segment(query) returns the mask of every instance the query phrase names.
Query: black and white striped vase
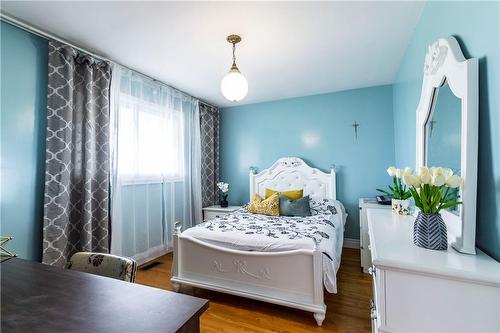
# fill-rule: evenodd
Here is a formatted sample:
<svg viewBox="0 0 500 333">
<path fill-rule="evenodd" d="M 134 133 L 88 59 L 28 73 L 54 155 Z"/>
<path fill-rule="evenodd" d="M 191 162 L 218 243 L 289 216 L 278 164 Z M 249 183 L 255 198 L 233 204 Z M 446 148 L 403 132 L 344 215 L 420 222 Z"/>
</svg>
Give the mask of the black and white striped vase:
<svg viewBox="0 0 500 333">
<path fill-rule="evenodd" d="M 419 212 L 414 223 L 414 228 L 413 241 L 415 245 L 423 248 L 435 250 L 447 250 L 448 246 L 447 237 L 447 230 L 446 225 L 440 214 L 427 213 Z"/>
</svg>

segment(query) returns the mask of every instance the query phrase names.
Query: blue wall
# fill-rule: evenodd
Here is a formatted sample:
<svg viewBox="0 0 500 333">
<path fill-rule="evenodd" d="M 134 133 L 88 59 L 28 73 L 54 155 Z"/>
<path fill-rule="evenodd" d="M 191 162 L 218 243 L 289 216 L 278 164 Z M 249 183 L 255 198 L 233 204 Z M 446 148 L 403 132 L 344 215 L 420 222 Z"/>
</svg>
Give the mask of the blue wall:
<svg viewBox="0 0 500 333">
<path fill-rule="evenodd" d="M 20 257 L 32 260 L 39 260 L 41 256 L 41 233 L 43 222 L 43 196 L 45 148 L 47 65 L 47 41 L 1 21 L 0 31 L 1 65 L 1 206 L 1 235 L 15 237 L 5 248 L 17 253 Z"/>
<path fill-rule="evenodd" d="M 397 81 L 393 88 L 396 163 L 400 166 L 415 166 L 415 111 L 419 101 L 425 53 L 428 45 L 439 38 L 453 35 L 458 39 L 466 58 L 479 57 L 479 128 L 479 162 L 477 230 L 477 246 L 500 261 L 500 93 L 500 3 L 496 2 L 483 3 L 477 2 L 429 2 L 425 6 L 420 19 L 397 76 Z"/>
<path fill-rule="evenodd" d="M 220 142 L 221 180 L 230 183 L 229 199 L 232 204 L 241 204 L 249 201 L 249 188 L 248 175 L 250 165 L 262 169 L 268 167 L 280 157 L 295 156 L 302 158 L 311 165 L 328 172 L 332 163 L 339 166 L 337 184 L 337 197 L 347 208 L 349 215 L 345 237 L 350 238 L 359 238 L 358 210 L 358 197 L 374 196 L 376 187 L 385 186 L 390 180 L 385 171 L 388 166 L 394 164 L 394 152 L 392 106 L 392 86 L 382 86 L 320 95 L 311 96 L 226 108 L 221 111 Z M 356 141 L 352 125 L 356 121 L 360 123 L 358 139 Z"/>
</svg>

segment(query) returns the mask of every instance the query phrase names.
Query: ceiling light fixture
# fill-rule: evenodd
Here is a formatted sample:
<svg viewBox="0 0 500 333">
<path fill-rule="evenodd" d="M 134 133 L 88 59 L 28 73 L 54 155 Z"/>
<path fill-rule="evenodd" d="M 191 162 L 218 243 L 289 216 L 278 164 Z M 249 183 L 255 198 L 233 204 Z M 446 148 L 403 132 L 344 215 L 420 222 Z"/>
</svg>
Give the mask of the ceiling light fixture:
<svg viewBox="0 0 500 333">
<path fill-rule="evenodd" d="M 235 45 L 241 41 L 241 37 L 237 35 L 232 34 L 227 37 L 227 41 L 232 44 L 233 63 L 228 74 L 224 77 L 221 83 L 221 91 L 225 98 L 231 101 L 239 101 L 243 99 L 247 94 L 248 90 L 248 83 L 245 77 L 241 73 L 236 65 L 235 49 Z"/>
</svg>

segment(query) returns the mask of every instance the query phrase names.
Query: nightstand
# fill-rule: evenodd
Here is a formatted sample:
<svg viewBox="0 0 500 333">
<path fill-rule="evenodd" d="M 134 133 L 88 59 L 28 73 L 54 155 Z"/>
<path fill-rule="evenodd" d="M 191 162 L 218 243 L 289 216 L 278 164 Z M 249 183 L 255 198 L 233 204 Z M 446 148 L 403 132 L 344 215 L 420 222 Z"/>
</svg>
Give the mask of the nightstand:
<svg viewBox="0 0 500 333">
<path fill-rule="evenodd" d="M 371 259 L 371 255 L 369 247 L 368 223 L 367 220 L 367 209 L 386 209 L 390 210 L 392 208 L 391 205 L 382 205 L 377 203 L 376 198 L 359 198 L 359 212 L 360 234 L 360 245 L 361 265 L 363 272 L 368 273 L 368 268 L 372 266 Z"/>
<path fill-rule="evenodd" d="M 229 206 L 224 208 L 219 205 L 214 205 L 207 207 L 203 208 L 203 220 L 205 221 L 223 216 L 231 213 L 241 208 L 241 206 Z"/>
</svg>

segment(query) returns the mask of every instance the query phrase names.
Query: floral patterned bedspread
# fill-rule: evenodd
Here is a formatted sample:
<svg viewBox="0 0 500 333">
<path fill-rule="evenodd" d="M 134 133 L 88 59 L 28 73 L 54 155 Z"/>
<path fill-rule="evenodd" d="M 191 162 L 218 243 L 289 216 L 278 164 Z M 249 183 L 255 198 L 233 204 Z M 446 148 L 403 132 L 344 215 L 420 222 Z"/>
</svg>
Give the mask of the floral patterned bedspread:
<svg viewBox="0 0 500 333">
<path fill-rule="evenodd" d="M 295 249 L 313 249 L 316 241 L 319 249 L 323 254 L 324 282 L 326 289 L 330 292 L 336 292 L 336 273 L 340 265 L 340 258 L 343 239 L 344 225 L 346 216 L 345 211 L 341 203 L 337 201 L 327 212 L 307 217 L 289 217 L 283 216 L 275 217 L 249 213 L 244 207 L 230 214 L 202 223 L 183 232 L 183 235 L 190 236 L 209 243 L 228 248 L 247 251 L 261 251 L 265 252 L 294 250 Z"/>
</svg>

